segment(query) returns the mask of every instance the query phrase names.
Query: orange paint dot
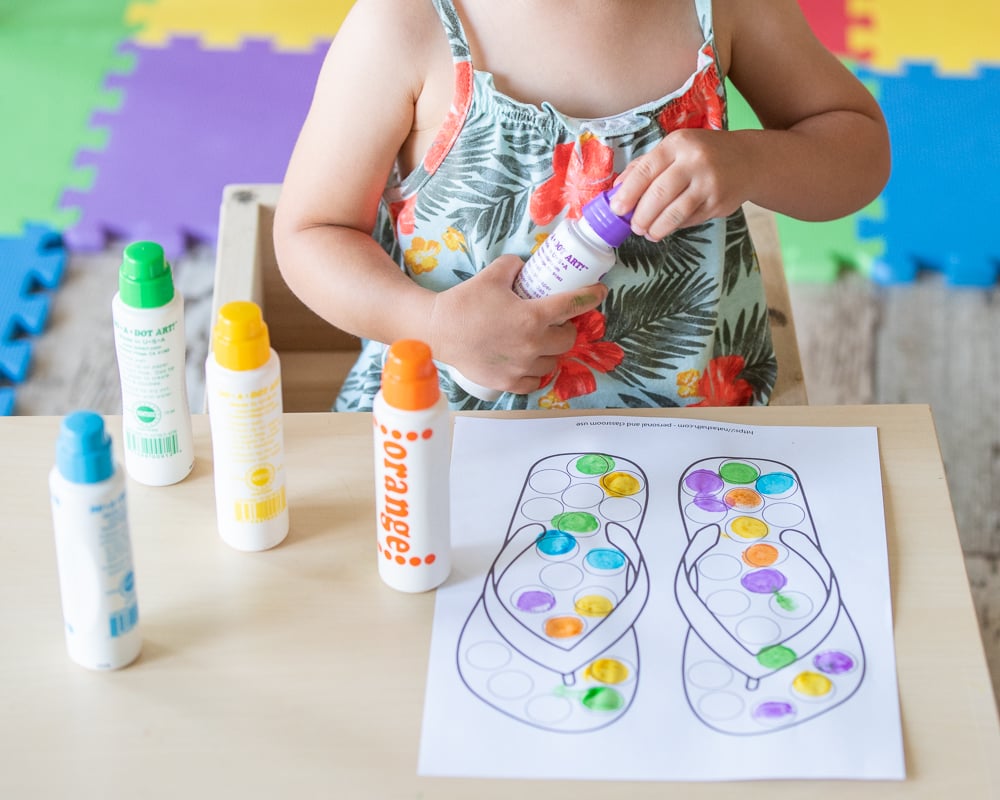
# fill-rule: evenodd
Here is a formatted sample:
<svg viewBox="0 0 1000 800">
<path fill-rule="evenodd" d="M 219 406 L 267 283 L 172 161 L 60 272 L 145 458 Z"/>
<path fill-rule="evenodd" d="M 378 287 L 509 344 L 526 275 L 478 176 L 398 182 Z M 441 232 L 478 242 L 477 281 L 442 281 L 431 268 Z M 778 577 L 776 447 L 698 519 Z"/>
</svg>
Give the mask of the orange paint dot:
<svg viewBox="0 0 1000 800">
<path fill-rule="evenodd" d="M 744 488 L 734 488 L 725 493 L 724 500 L 729 507 L 744 511 L 757 509 L 763 505 L 763 500 L 758 492 L 752 489 Z"/>
<path fill-rule="evenodd" d="M 771 545 L 767 544 L 756 544 L 747 548 L 742 555 L 744 562 L 753 567 L 764 567 L 775 563 L 779 554 L 777 549 Z"/>
<path fill-rule="evenodd" d="M 424 558 L 424 562 L 429 565 L 429 564 L 433 564 L 437 557 L 433 554 L 429 554 Z"/>
<path fill-rule="evenodd" d="M 423 431 L 421 435 L 423 439 L 430 439 L 433 435 L 433 430 L 431 429 L 427 429 Z"/>
<path fill-rule="evenodd" d="M 418 557 L 411 557 L 410 560 L 410 564 L 413 566 L 419 566 L 421 563 L 421 559 Z"/>
<path fill-rule="evenodd" d="M 546 620 L 544 629 L 547 636 L 554 638 L 569 638 L 577 636 L 583 631 L 584 625 L 582 620 L 576 617 L 565 616 L 561 617 L 553 617 Z"/>
<path fill-rule="evenodd" d="M 406 560 L 404 556 L 400 555 L 395 556 L 395 561 L 399 564 L 405 564 Z"/>
</svg>

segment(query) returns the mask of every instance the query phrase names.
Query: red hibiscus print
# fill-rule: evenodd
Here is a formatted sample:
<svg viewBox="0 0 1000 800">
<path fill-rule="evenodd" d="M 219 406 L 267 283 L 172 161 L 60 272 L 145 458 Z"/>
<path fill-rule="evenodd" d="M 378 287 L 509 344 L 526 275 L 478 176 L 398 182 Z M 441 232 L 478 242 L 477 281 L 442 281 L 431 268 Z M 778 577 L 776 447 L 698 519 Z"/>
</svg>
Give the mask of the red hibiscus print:
<svg viewBox="0 0 1000 800">
<path fill-rule="evenodd" d="M 750 405 L 753 397 L 753 390 L 751 384 L 740 377 L 745 367 L 745 360 L 743 356 L 734 354 L 715 358 L 710 361 L 698 383 L 697 395 L 703 397 L 701 401 L 690 406 L 739 406 Z"/>
<path fill-rule="evenodd" d="M 455 65 L 455 90 L 449 112 L 431 147 L 425 155 L 423 163 L 424 169 L 431 174 L 435 172 L 450 151 L 462 128 L 471 102 L 474 76 L 471 61 L 457 61 Z"/>
<path fill-rule="evenodd" d="M 723 129 L 723 104 L 720 78 L 714 62 L 710 66 L 697 74 L 689 90 L 668 104 L 658 116 L 658 122 L 665 132 L 681 129 L 691 129 L 696 128 L 718 130 Z M 711 55 L 710 49 L 706 49 L 706 54 Z"/>
<path fill-rule="evenodd" d="M 584 133 L 577 142 L 569 142 L 556 145 L 553 156 L 553 175 L 532 194 L 529 210 L 532 221 L 539 225 L 547 225 L 564 209 L 568 209 L 566 216 L 574 220 L 581 216 L 583 206 L 596 195 L 612 186 L 614 179 L 614 151 L 590 133 Z"/>
<path fill-rule="evenodd" d="M 389 207 L 390 214 L 398 235 L 412 235 L 415 230 L 415 209 L 417 194 L 403 201 L 391 203 Z"/>
<path fill-rule="evenodd" d="M 597 387 L 594 372 L 608 373 L 620 364 L 624 357 L 624 352 L 620 346 L 612 342 L 600 341 L 605 332 L 605 316 L 593 309 L 570 320 L 578 330 L 576 340 L 572 348 L 560 357 L 555 370 L 543 378 L 539 388 L 546 387 L 554 378 L 555 383 L 552 394 L 560 401 L 593 393 Z"/>
</svg>

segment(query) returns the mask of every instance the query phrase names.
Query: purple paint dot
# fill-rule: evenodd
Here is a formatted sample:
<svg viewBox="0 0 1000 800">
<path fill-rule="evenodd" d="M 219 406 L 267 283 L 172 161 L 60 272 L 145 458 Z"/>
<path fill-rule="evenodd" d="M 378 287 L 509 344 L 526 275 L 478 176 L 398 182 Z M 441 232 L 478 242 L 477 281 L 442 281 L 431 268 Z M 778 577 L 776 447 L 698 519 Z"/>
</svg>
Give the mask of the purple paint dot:
<svg viewBox="0 0 1000 800">
<path fill-rule="evenodd" d="M 855 665 L 854 659 L 847 654 L 840 651 L 827 651 L 818 654 L 814 657 L 813 662 L 814 666 L 820 671 L 824 673 L 837 675 L 847 673 L 854 669 Z"/>
<path fill-rule="evenodd" d="M 744 588 L 751 592 L 763 594 L 770 594 L 780 590 L 786 585 L 787 580 L 783 573 L 774 569 L 760 569 L 745 574 L 741 579 L 741 583 Z"/>
<path fill-rule="evenodd" d="M 761 721 L 765 721 L 780 720 L 795 714 L 795 709 L 790 703 L 779 701 L 767 701 L 757 706 L 752 713 L 754 718 Z"/>
<path fill-rule="evenodd" d="M 709 470 L 702 469 L 696 470 L 689 474 L 685 480 L 685 484 L 688 489 L 698 495 L 711 494 L 717 494 L 724 487 L 724 482 L 718 474 Z"/>
<path fill-rule="evenodd" d="M 709 496 L 696 496 L 691 503 L 701 510 L 712 513 L 725 513 L 729 510 L 724 502 Z"/>
<path fill-rule="evenodd" d="M 516 605 L 519 610 L 531 613 L 540 613 L 549 611 L 555 606 L 556 600 L 554 596 L 547 592 L 539 590 L 528 590 L 521 593 L 517 598 Z"/>
</svg>

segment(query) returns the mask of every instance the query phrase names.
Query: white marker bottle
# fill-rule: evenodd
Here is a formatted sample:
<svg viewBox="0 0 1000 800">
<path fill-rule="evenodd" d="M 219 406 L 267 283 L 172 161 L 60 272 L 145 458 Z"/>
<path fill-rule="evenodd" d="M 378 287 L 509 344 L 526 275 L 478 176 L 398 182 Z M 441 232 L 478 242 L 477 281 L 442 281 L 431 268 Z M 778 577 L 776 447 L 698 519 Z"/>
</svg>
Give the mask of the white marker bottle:
<svg viewBox="0 0 1000 800">
<path fill-rule="evenodd" d="M 631 234 L 630 220 L 632 215 L 618 216 L 611 210 L 610 201 L 617 187 L 596 196 L 583 207 L 581 219 L 564 219 L 543 242 L 523 266 L 513 284 L 513 292 L 523 299 L 534 299 L 575 290 L 598 282 L 617 262 L 616 250 Z M 449 369 L 452 378 L 469 394 L 485 401 L 495 401 L 502 393 L 470 381 L 454 369 Z"/>
<path fill-rule="evenodd" d="M 237 550 L 256 551 L 271 548 L 283 541 L 289 531 L 289 517 L 287 505 L 280 363 L 276 352 L 270 347 L 269 334 L 259 306 L 249 301 L 234 301 L 221 306 L 213 331 L 211 349 L 206 364 L 206 392 L 212 442 L 217 520 L 220 537 Z"/>
<path fill-rule="evenodd" d="M 379 577 L 390 587 L 405 592 L 423 592 L 437 587 L 448 577 L 451 567 L 450 509 L 449 501 L 451 438 L 451 422 L 446 400 L 440 392 L 436 369 L 428 345 L 416 340 L 400 340 L 390 346 L 383 369 L 381 387 L 373 404 L 375 483 Z"/>
<path fill-rule="evenodd" d="M 88 411 L 76 411 L 63 419 L 57 441 L 56 462 L 50 474 L 51 503 L 67 649 L 71 660 L 89 669 L 108 670 L 124 667 L 136 659 L 142 647 L 127 508 L 124 472 L 114 464 L 110 441 L 101 415 Z"/>
<path fill-rule="evenodd" d="M 123 414 L 122 427 L 126 471 L 134 480 L 147 485 L 162 486 L 179 482 L 191 472 L 194 462 L 192 426 L 185 377 L 185 336 L 183 295 L 175 292 L 170 266 L 165 260 L 162 247 L 154 242 L 136 242 L 125 247 L 119 274 L 119 289 L 112 301 L 115 346 L 121 385 Z"/>
</svg>

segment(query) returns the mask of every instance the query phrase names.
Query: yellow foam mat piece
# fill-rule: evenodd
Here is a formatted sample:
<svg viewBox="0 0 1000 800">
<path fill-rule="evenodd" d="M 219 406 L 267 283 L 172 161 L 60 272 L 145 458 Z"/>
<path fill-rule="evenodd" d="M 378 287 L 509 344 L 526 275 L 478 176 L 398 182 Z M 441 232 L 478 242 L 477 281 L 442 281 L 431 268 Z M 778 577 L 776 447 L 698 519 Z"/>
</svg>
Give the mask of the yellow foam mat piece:
<svg viewBox="0 0 1000 800">
<path fill-rule="evenodd" d="M 847 0 L 848 18 L 869 18 L 871 23 L 849 28 L 846 42 L 852 52 L 869 52 L 866 62 L 876 69 L 895 71 L 908 62 L 932 62 L 942 74 L 975 74 L 977 67 L 1000 63 L 1000 0 L 961 0 L 951 3 L 942 3 L 938 0 Z"/>
<path fill-rule="evenodd" d="M 239 47 L 245 38 L 265 38 L 271 40 L 277 50 L 301 50 L 311 48 L 318 41 L 332 39 L 353 4 L 353 0 L 139 0 L 130 4 L 126 12 L 126 22 L 140 26 L 133 36 L 134 41 L 146 46 L 162 46 L 173 36 L 189 36 L 197 38 L 204 47 L 226 49 Z"/>
</svg>

